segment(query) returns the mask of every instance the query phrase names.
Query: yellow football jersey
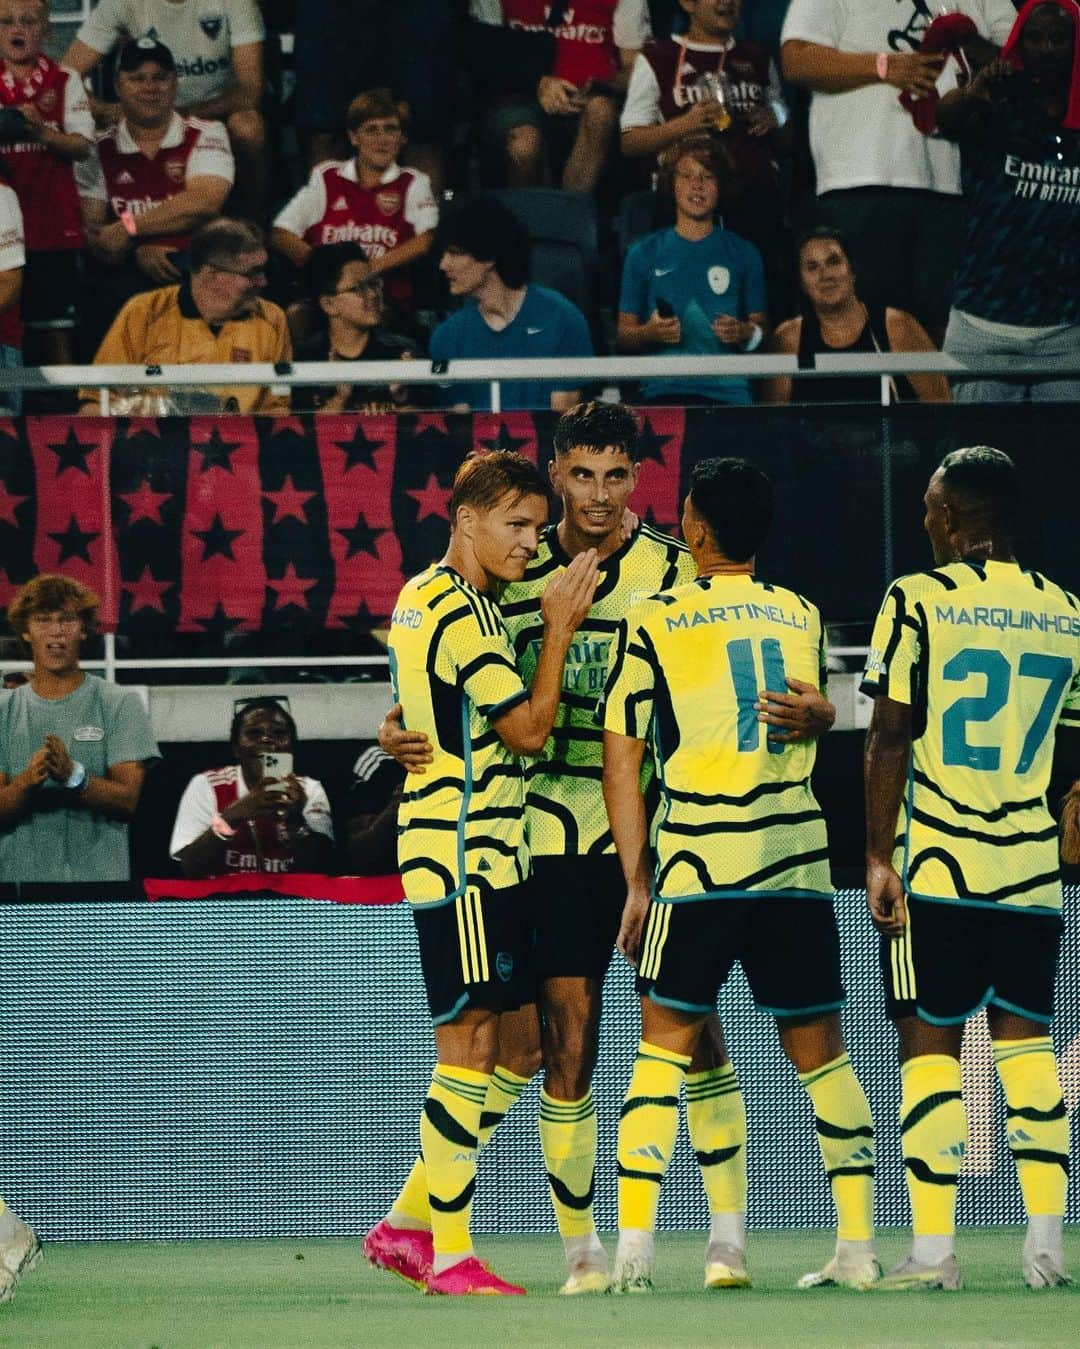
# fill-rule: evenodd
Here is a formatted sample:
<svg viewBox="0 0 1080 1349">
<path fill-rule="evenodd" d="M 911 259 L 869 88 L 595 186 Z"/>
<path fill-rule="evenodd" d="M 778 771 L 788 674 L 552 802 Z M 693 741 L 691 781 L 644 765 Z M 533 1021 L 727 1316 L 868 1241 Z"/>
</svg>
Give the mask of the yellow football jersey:
<svg viewBox="0 0 1080 1349">
<path fill-rule="evenodd" d="M 560 703 L 552 733 L 541 753 L 527 767 L 527 813 L 529 845 L 532 856 L 572 856 L 614 851 L 602 790 L 602 733 L 594 714 L 608 671 L 610 648 L 619 625 L 634 604 L 645 597 L 693 578 L 695 568 L 684 544 L 643 523 L 619 550 L 599 564 L 599 581 L 592 606 L 568 650 Z M 525 682 L 532 683 L 542 639 L 541 595 L 551 577 L 571 560 L 558 543 L 555 525 L 543 532 L 539 550 L 521 581 L 507 585 L 499 602 Z"/>
<path fill-rule="evenodd" d="M 809 783 L 817 749 L 813 740 L 787 745 L 770 741 L 754 707 L 761 689 L 785 691 L 787 675 L 825 687 L 823 628 L 817 608 L 797 594 L 746 575 L 704 577 L 638 604 L 629 614 L 615 647 L 602 710 L 604 729 L 649 742 L 660 786 L 661 806 L 655 837 L 655 897 L 668 901 L 774 894 L 815 897 L 832 895 L 825 821 Z"/>
<path fill-rule="evenodd" d="M 398 862 L 406 897 L 415 904 L 451 901 L 479 882 L 499 890 L 522 882 L 531 870 L 525 837 L 523 772 L 521 762 L 504 746 L 493 726 L 499 715 L 528 697 L 497 605 L 450 568 L 437 564 L 407 583 L 400 592 L 392 618 L 388 650 L 394 696 L 403 706 L 405 728 L 426 733 L 434 756 L 424 775 L 409 775 L 399 813 Z"/>
<path fill-rule="evenodd" d="M 876 622 L 862 687 L 866 693 L 912 706 L 912 761 L 894 861 L 908 891 L 917 897 L 985 906 L 1004 905 L 1038 911 L 1061 909 L 1057 829 L 1046 804 L 1057 724 L 1080 726 L 1080 601 L 1053 582 L 1016 564 L 992 561 L 984 564 L 955 563 L 899 579 L 889 589 Z"/>
</svg>

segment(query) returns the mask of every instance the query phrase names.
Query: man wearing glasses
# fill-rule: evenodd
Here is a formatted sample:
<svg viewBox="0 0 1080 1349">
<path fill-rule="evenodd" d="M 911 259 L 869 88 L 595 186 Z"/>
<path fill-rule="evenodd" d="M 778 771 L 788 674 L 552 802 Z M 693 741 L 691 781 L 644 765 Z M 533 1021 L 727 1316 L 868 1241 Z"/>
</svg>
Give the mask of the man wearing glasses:
<svg viewBox="0 0 1080 1349">
<path fill-rule="evenodd" d="M 96 353 L 93 363 L 134 365 L 288 363 L 293 358 L 285 314 L 279 307 L 259 297 L 266 284 L 267 253 L 262 231 L 251 222 L 220 217 L 195 232 L 190 244 L 191 276 L 180 283 L 135 296 L 120 311 Z M 214 388 L 186 388 L 171 390 L 172 409 L 184 413 L 231 412 L 279 415 L 289 411 L 288 390 L 253 386 L 221 386 Z M 80 411 L 95 415 L 101 406 L 96 389 L 82 390 Z M 147 409 L 124 404 L 123 411 L 146 415 Z"/>
</svg>

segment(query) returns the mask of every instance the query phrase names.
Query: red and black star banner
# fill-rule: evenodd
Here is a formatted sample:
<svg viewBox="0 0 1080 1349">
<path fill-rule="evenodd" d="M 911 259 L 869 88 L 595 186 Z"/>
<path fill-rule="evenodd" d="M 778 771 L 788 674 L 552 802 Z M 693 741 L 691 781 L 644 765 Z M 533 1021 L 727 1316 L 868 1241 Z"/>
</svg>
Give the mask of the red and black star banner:
<svg viewBox="0 0 1080 1349">
<path fill-rule="evenodd" d="M 272 629 L 281 626 L 360 630 L 385 623 L 402 583 L 446 550 L 450 483 L 469 450 L 512 449 L 541 464 L 549 457 L 554 415 L 519 413 L 463 415 L 236 417 L 151 420 L 48 417 L 0 421 L 0 607 L 5 607 L 20 584 L 39 572 L 60 572 L 88 584 L 101 598 L 101 627 L 107 631 L 158 633 Z M 686 414 L 678 408 L 650 409 L 643 419 L 643 465 L 634 504 L 640 516 L 668 529 L 679 519 Z"/>
</svg>

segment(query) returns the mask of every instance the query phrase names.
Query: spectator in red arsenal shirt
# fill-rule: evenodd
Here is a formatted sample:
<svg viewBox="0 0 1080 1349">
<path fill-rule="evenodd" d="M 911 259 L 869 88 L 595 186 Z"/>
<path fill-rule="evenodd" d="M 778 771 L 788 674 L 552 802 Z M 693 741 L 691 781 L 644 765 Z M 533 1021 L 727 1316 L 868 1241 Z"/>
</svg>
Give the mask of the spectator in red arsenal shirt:
<svg viewBox="0 0 1080 1349">
<path fill-rule="evenodd" d="M 349 140 L 357 153 L 347 161 L 328 161 L 316 167 L 309 181 L 276 217 L 269 244 L 298 268 L 304 267 L 314 247 L 341 242 L 358 242 L 368 260 L 370 277 L 382 276 L 388 307 L 396 320 L 407 320 L 413 309 L 413 292 L 408 267 L 431 249 L 439 214 L 428 177 L 418 170 L 402 168 L 397 161 L 405 142 L 409 119 L 409 106 L 395 101 L 388 89 L 374 89 L 359 94 L 348 107 L 347 120 Z"/>
<path fill-rule="evenodd" d="M 560 184 L 565 190 L 587 193 L 595 190 L 608 153 L 618 114 L 618 104 L 636 56 L 650 34 L 647 0 L 472 0 L 472 15 L 480 21 L 525 31 L 553 31 L 557 43 L 554 68 L 539 80 L 533 100 L 505 105 L 494 113 L 494 133 L 505 151 L 508 183 L 513 186 L 538 186 L 548 182 L 552 148 L 565 160 Z"/>
<path fill-rule="evenodd" d="M 89 157 L 94 130 L 86 94 L 78 75 L 50 60 L 42 51 L 49 32 L 48 7 L 44 0 L 0 0 L 0 106 L 4 109 L 0 143 L 0 162 L 19 200 L 25 233 L 26 265 L 23 275 L 22 314 L 25 326 L 38 339 L 31 359 L 46 364 L 70 364 L 73 359 L 70 336 L 75 323 L 74 301 L 78 277 L 78 255 L 84 241 L 73 163 Z"/>
<path fill-rule="evenodd" d="M 725 227 L 754 243 L 762 254 L 771 293 L 787 286 L 791 257 L 776 156 L 790 152 L 793 134 L 775 62 L 763 47 L 735 36 L 743 0 L 678 0 L 690 21 L 685 35 L 648 44 L 635 62 L 620 122 L 622 152 L 626 157 L 654 158 L 689 135 L 704 132 L 716 135 L 732 157 L 737 175 L 737 196 L 723 207 Z M 787 295 L 771 294 L 771 305 L 782 312 Z"/>
<path fill-rule="evenodd" d="M 88 281 L 93 302 L 84 305 L 84 345 L 91 355 L 121 305 L 134 294 L 180 281 L 191 232 L 220 213 L 233 183 L 234 164 L 223 124 L 179 114 L 175 108 L 177 78 L 172 53 L 160 43 L 145 38 L 128 44 L 121 52 L 115 81 L 122 114 L 118 123 L 99 135 L 95 154 L 76 170 L 90 247 L 98 264 Z"/>
</svg>

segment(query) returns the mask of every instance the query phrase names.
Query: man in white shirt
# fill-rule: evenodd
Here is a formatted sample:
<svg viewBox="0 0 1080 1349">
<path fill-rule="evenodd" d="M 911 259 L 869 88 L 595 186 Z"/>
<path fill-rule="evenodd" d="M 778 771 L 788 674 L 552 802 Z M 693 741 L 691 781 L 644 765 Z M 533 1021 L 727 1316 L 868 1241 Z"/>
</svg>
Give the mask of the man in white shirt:
<svg viewBox="0 0 1080 1349">
<path fill-rule="evenodd" d="M 178 80 L 177 102 L 180 113 L 221 121 L 226 125 L 237 164 L 237 192 L 247 210 L 258 217 L 269 193 L 269 160 L 265 125 L 260 110 L 264 79 L 263 60 L 264 24 L 256 0 L 100 0 L 79 30 L 62 62 L 85 77 L 108 54 L 131 39 L 149 37 L 168 47 L 175 57 Z M 116 122 L 120 114 L 117 106 L 94 102 L 94 112 L 100 123 Z"/>
<path fill-rule="evenodd" d="M 888 305 L 913 312 L 939 341 L 947 318 L 952 277 L 961 244 L 963 224 L 958 150 L 944 141 L 921 134 L 897 99 L 902 90 L 919 97 L 956 84 L 956 63 L 917 50 L 933 14 L 925 0 L 792 0 L 782 31 L 781 62 L 786 78 L 811 90 L 810 141 L 816 170 L 819 220 L 842 230 L 849 240 L 861 297 L 870 305 Z M 958 0 L 957 9 L 972 18 L 979 34 L 964 42 L 964 54 L 974 66 L 993 58 L 1011 30 L 1016 15 L 1010 0 Z"/>
</svg>

